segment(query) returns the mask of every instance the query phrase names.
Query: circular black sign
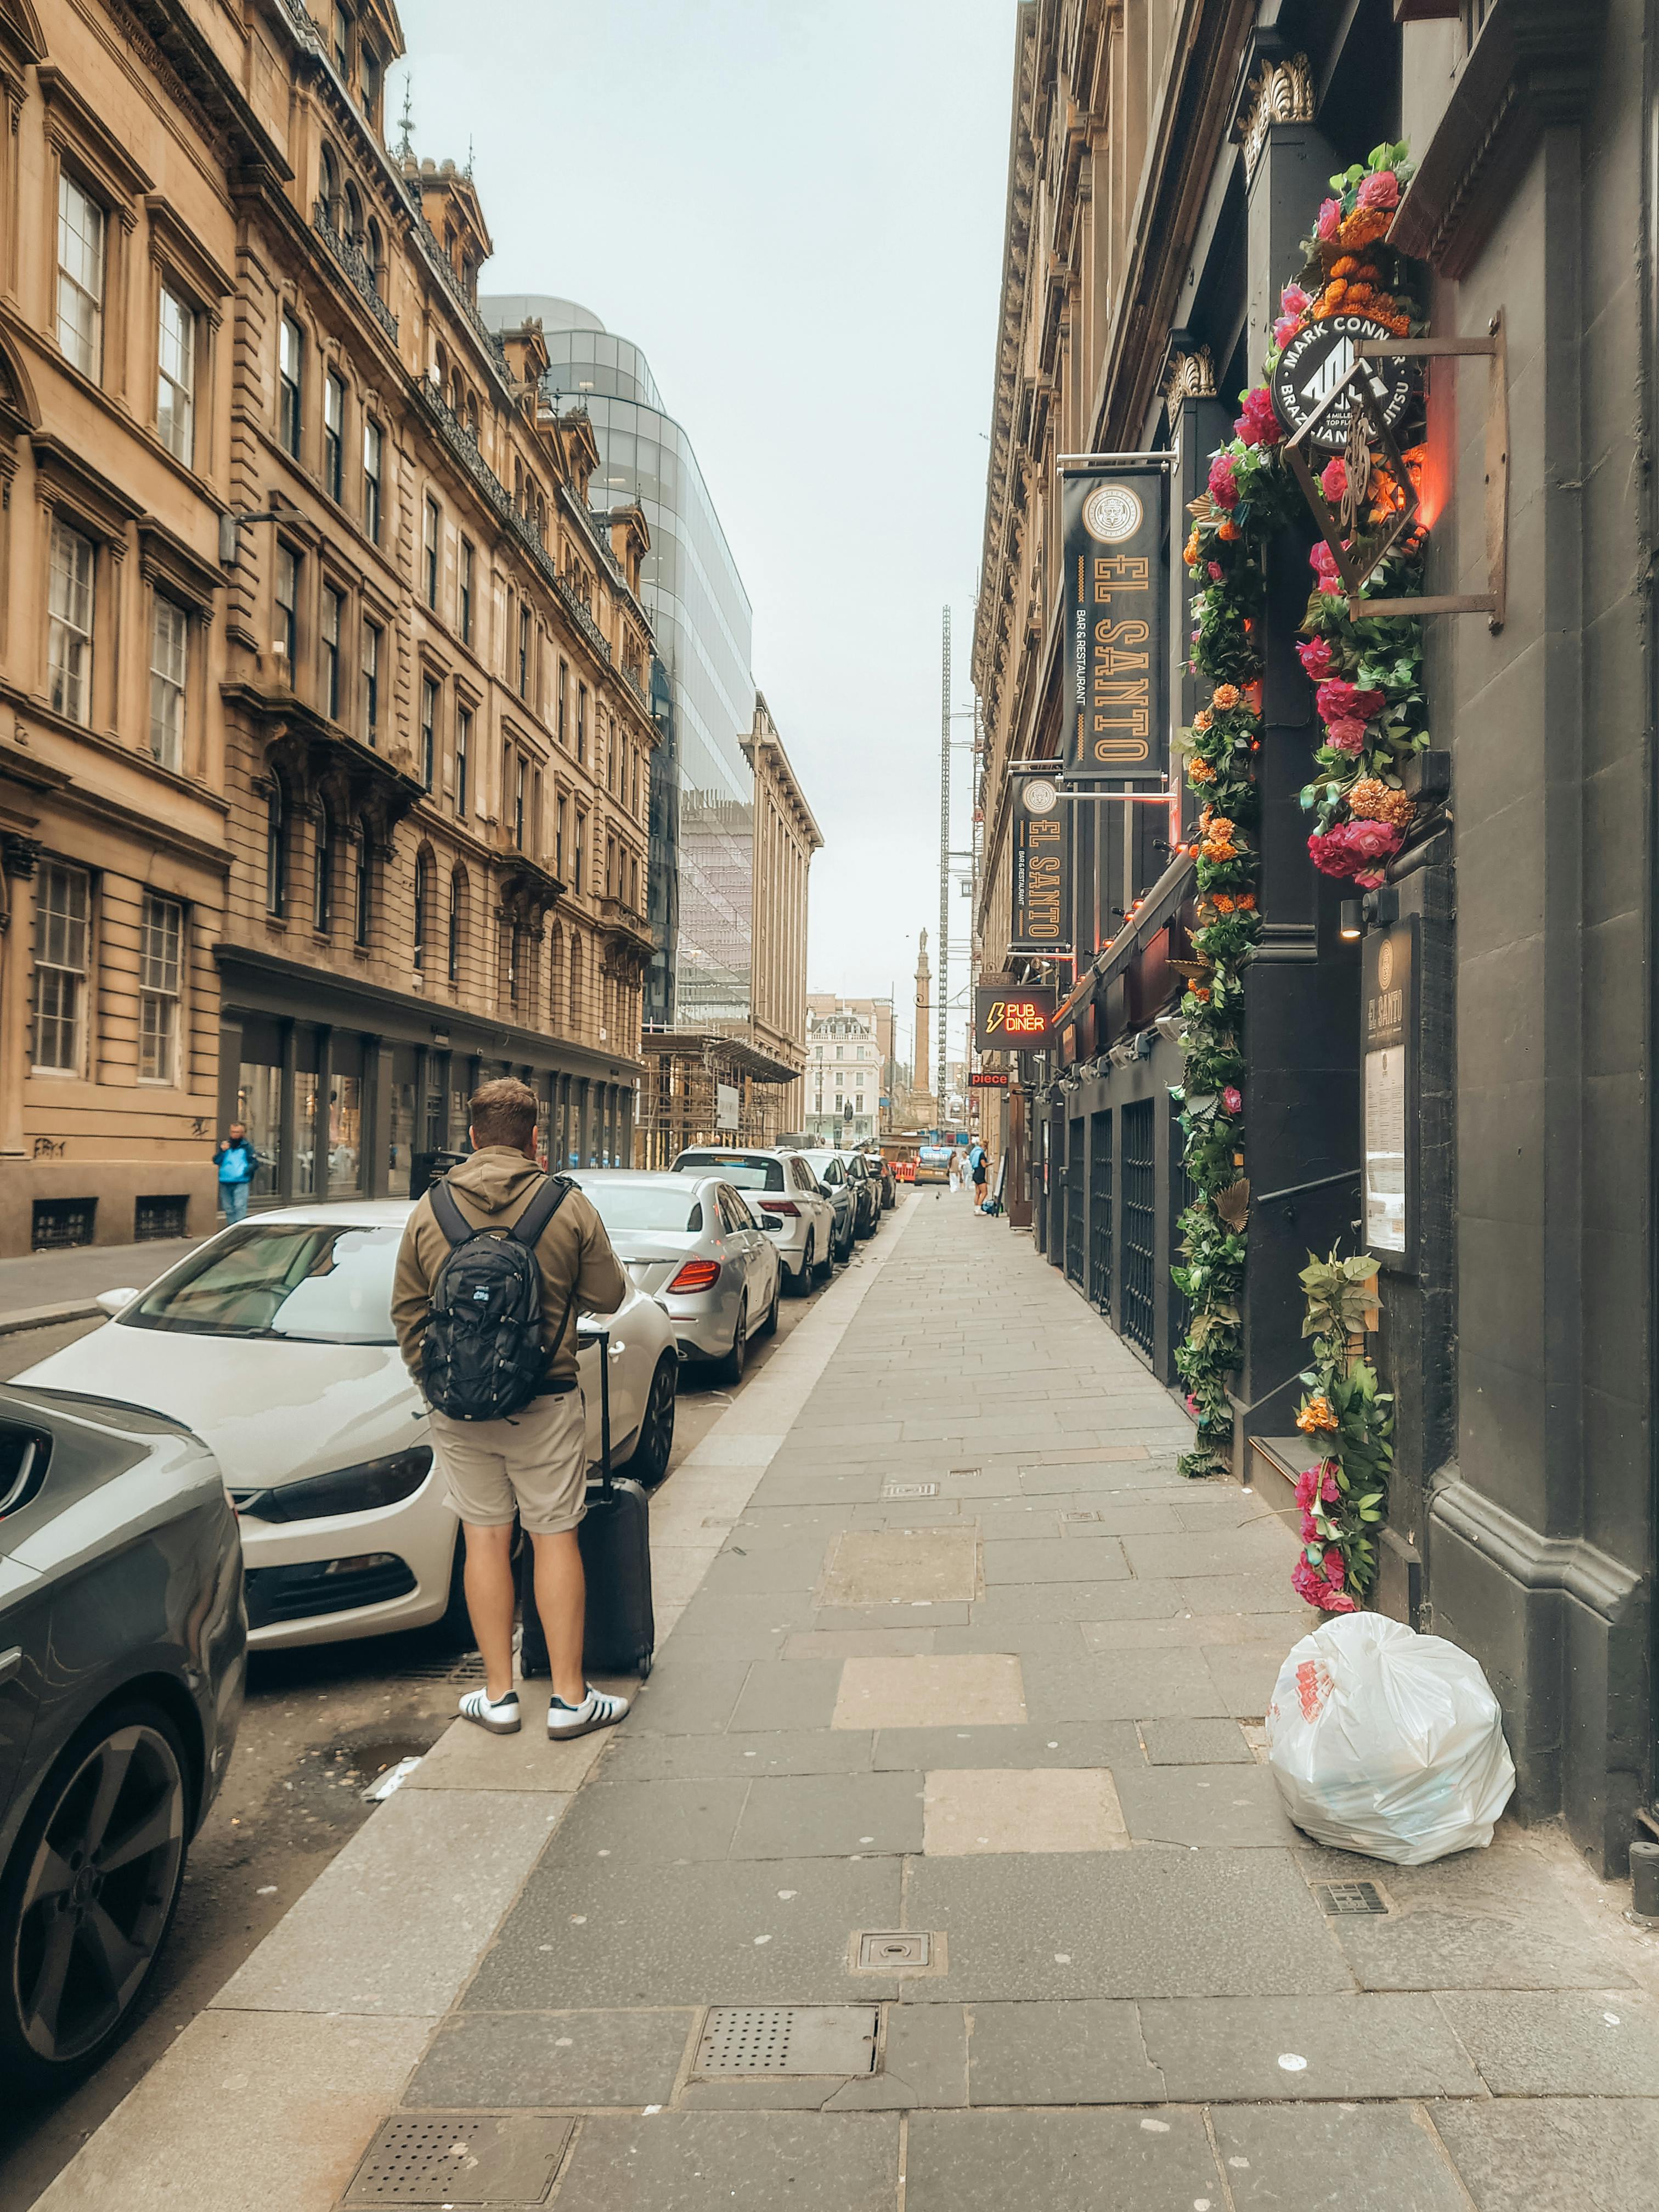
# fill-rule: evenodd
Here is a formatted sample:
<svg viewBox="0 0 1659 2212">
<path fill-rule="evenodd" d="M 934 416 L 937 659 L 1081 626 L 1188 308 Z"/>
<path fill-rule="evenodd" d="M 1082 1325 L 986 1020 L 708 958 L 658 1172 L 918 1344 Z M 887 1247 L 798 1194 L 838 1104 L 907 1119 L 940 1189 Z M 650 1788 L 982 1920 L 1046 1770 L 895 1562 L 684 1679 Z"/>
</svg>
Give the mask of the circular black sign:
<svg viewBox="0 0 1659 2212">
<path fill-rule="evenodd" d="M 1389 342 L 1392 335 L 1382 324 L 1366 315 L 1338 313 L 1308 325 L 1290 340 L 1274 368 L 1271 387 L 1275 410 L 1291 434 L 1300 430 L 1352 368 L 1358 342 Z M 1414 381 L 1410 362 L 1395 357 L 1370 363 L 1376 408 L 1391 430 L 1399 421 L 1413 395 Z M 1346 396 L 1322 415 L 1307 442 L 1327 451 L 1341 453 L 1347 444 L 1350 410 Z"/>
</svg>

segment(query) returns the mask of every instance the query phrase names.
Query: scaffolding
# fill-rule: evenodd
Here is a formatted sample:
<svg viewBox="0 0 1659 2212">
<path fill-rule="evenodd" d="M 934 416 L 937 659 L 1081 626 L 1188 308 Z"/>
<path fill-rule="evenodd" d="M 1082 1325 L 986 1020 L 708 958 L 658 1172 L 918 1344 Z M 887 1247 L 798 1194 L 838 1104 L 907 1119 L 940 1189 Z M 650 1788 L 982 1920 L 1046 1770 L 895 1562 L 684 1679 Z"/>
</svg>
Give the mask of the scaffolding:
<svg viewBox="0 0 1659 2212">
<path fill-rule="evenodd" d="M 638 1165 L 665 1170 L 686 1147 L 708 1146 L 765 1148 L 775 1146 L 788 1127 L 801 1072 L 759 1049 L 747 1039 L 718 1030 L 645 1027 L 642 1042 L 646 1066 L 639 1090 Z"/>
</svg>

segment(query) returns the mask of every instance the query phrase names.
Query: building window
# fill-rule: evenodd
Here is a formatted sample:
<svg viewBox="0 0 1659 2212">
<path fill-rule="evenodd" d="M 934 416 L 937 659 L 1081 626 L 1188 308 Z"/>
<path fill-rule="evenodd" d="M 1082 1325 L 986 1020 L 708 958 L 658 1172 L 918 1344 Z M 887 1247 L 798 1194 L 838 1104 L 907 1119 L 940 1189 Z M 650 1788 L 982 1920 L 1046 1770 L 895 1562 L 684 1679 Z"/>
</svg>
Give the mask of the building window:
<svg viewBox="0 0 1659 2212">
<path fill-rule="evenodd" d="M 326 807 L 319 807 L 315 817 L 315 865 L 313 887 L 313 926 L 318 932 L 327 934 L 332 927 L 332 893 L 337 855 L 333 820 Z"/>
<path fill-rule="evenodd" d="M 280 778 L 273 774 L 267 798 L 267 913 L 279 919 L 286 914 L 288 862 L 288 811 L 285 790 Z"/>
<path fill-rule="evenodd" d="M 50 863 L 41 868 L 36 899 L 35 1005 L 35 1067 L 56 1073 L 80 1073 L 82 1066 L 89 945 L 90 882 L 84 871 Z"/>
<path fill-rule="evenodd" d="M 470 750 L 473 716 L 471 709 L 458 706 L 456 717 L 455 757 L 455 805 L 458 817 L 465 818 L 467 813 Z"/>
<path fill-rule="evenodd" d="M 362 654 L 362 677 L 364 732 L 368 742 L 372 745 L 378 745 L 380 669 L 383 633 L 380 624 L 366 620 L 363 626 Z"/>
<path fill-rule="evenodd" d="M 569 988 L 569 1022 L 573 1031 L 579 1030 L 581 1018 L 582 978 L 582 957 L 580 942 L 573 932 L 570 951 Z"/>
<path fill-rule="evenodd" d="M 557 741 L 561 747 L 568 747 L 568 729 L 567 726 L 568 708 L 568 672 L 567 664 L 562 658 L 558 663 L 556 711 L 556 732 Z"/>
<path fill-rule="evenodd" d="M 286 313 L 281 319 L 279 347 L 279 440 L 285 451 L 296 459 L 300 456 L 302 428 L 302 392 L 304 334 L 299 324 Z"/>
<path fill-rule="evenodd" d="M 522 951 L 522 927 L 515 922 L 504 931 L 506 961 L 506 994 L 508 1005 L 516 1008 L 519 1000 L 519 979 Z"/>
<path fill-rule="evenodd" d="M 189 465 L 193 457 L 193 409 L 196 338 L 196 312 L 165 284 L 160 294 L 158 360 L 157 430 L 161 441 L 174 457 Z"/>
<path fill-rule="evenodd" d="M 376 545 L 380 542 L 382 521 L 383 433 L 380 423 L 365 416 L 363 431 L 363 523 L 366 534 Z"/>
<path fill-rule="evenodd" d="M 532 619 L 531 611 L 527 605 L 521 604 L 519 616 L 517 689 L 520 699 L 527 699 L 528 693 Z"/>
<path fill-rule="evenodd" d="M 275 652 L 283 659 L 285 679 L 291 684 L 297 659 L 299 586 L 301 556 L 280 538 L 276 544 L 275 583 L 276 633 L 273 641 Z"/>
<path fill-rule="evenodd" d="M 462 538 L 459 547 L 459 628 L 462 641 L 471 647 L 473 636 L 473 584 L 475 549 L 471 542 Z"/>
<path fill-rule="evenodd" d="M 336 68 L 343 79 L 349 82 L 352 23 L 349 10 L 337 3 L 332 9 L 332 52 Z"/>
<path fill-rule="evenodd" d="M 583 890 L 583 858 L 586 816 L 580 808 L 574 812 L 574 841 L 572 889 L 579 894 Z"/>
<path fill-rule="evenodd" d="M 422 679 L 421 716 L 421 777 L 425 788 L 429 792 L 433 787 L 435 763 L 438 684 L 432 678 L 425 676 Z"/>
<path fill-rule="evenodd" d="M 100 363 L 102 311 L 104 300 L 106 218 L 103 209 L 66 173 L 60 173 L 58 194 L 57 307 L 57 340 L 64 356 L 90 378 L 98 376 Z"/>
<path fill-rule="evenodd" d="M 190 620 L 185 610 L 159 591 L 153 597 L 149 741 L 154 756 L 163 766 L 177 771 L 182 762 Z"/>
<path fill-rule="evenodd" d="M 413 965 L 417 971 L 423 969 L 425 963 L 425 950 L 428 933 L 431 863 L 428 854 L 422 852 L 416 855 L 414 882 L 413 922 Z"/>
<path fill-rule="evenodd" d="M 146 893 L 143 900 L 141 924 L 139 975 L 140 1004 L 139 1039 L 139 1079 L 143 1081 L 172 1085 L 177 1083 L 184 908 L 177 901 Z"/>
<path fill-rule="evenodd" d="M 365 47 L 362 51 L 361 74 L 361 95 L 364 115 L 372 126 L 378 126 L 381 79 L 380 59 L 370 48 Z"/>
<path fill-rule="evenodd" d="M 577 692 L 576 757 L 579 763 L 585 763 L 586 759 L 586 740 L 588 692 L 586 685 L 579 684 Z"/>
<path fill-rule="evenodd" d="M 324 485 L 330 497 L 337 503 L 343 499 L 343 434 L 347 388 L 340 375 L 331 371 L 325 379 L 324 428 Z"/>
<path fill-rule="evenodd" d="M 521 851 L 525 849 L 526 832 L 527 763 L 521 755 L 516 758 L 514 794 L 514 841 L 515 848 Z"/>
<path fill-rule="evenodd" d="M 330 720 L 338 720 L 340 707 L 340 646 L 344 595 L 331 586 L 323 586 L 320 627 L 321 637 L 323 707 Z"/>
<path fill-rule="evenodd" d="M 447 978 L 453 984 L 459 980 L 462 946 L 464 884 L 461 874 L 458 871 L 451 875 L 447 931 Z"/>
<path fill-rule="evenodd" d="M 49 658 L 51 702 L 53 711 L 83 726 L 89 725 L 94 605 L 94 549 L 92 541 L 62 520 L 55 519 L 52 532 L 49 587 Z"/>
<path fill-rule="evenodd" d="M 372 923 L 373 882 L 373 847 L 368 823 L 360 821 L 356 841 L 355 854 L 354 942 L 360 949 L 369 945 Z"/>
<path fill-rule="evenodd" d="M 435 610 L 438 603 L 440 530 L 440 510 L 436 500 L 428 495 L 424 501 L 422 562 L 423 587 L 425 600 L 429 608 Z"/>
<path fill-rule="evenodd" d="M 568 802 L 562 793 L 557 799 L 555 817 L 556 839 L 555 850 L 555 874 L 562 878 L 565 845 Z"/>
</svg>

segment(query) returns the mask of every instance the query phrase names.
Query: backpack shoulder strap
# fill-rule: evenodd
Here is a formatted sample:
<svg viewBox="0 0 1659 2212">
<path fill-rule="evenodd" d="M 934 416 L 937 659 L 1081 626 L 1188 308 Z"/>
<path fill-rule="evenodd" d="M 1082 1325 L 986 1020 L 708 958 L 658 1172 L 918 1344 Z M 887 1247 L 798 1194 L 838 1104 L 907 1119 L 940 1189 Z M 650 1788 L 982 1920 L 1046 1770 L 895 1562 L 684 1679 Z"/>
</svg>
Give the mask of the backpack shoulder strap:
<svg viewBox="0 0 1659 2212">
<path fill-rule="evenodd" d="M 517 1240 L 533 1250 L 555 1214 L 574 1186 L 567 1177 L 550 1174 L 516 1219 L 509 1233 Z"/>
<path fill-rule="evenodd" d="M 470 1240 L 476 1232 L 465 1217 L 444 1181 L 441 1180 L 429 1186 L 428 1195 L 434 1218 L 453 1249 Z"/>
</svg>

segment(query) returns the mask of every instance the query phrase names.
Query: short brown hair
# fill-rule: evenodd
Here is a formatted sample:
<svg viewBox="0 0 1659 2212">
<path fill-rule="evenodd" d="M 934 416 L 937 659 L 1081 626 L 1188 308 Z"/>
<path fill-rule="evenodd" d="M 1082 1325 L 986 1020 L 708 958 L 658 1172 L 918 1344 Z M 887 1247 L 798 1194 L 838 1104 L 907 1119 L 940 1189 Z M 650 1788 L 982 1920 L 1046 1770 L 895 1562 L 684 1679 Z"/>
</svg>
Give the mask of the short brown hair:
<svg viewBox="0 0 1659 2212">
<path fill-rule="evenodd" d="M 506 1076 L 484 1083 L 471 1097 L 469 1110 L 474 1141 L 478 1147 L 501 1146 L 521 1150 L 536 1128 L 539 1106 L 535 1092 L 520 1079 Z"/>
</svg>

